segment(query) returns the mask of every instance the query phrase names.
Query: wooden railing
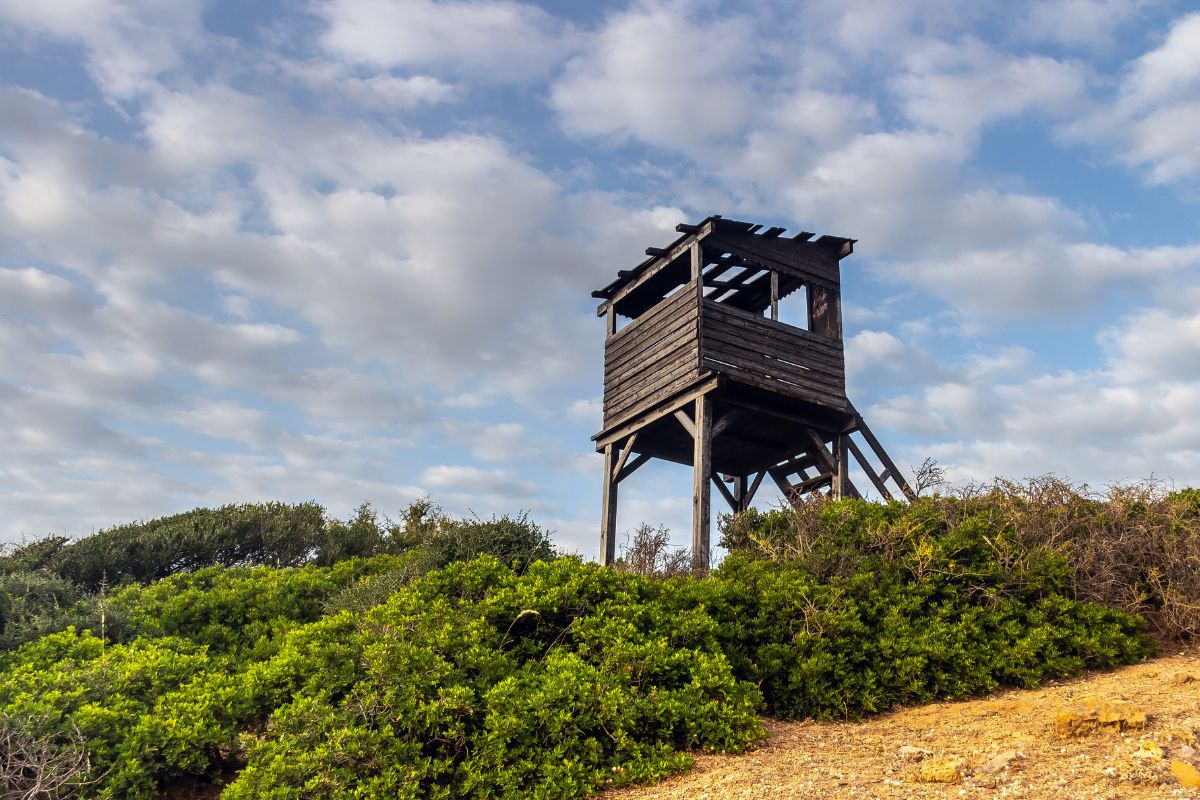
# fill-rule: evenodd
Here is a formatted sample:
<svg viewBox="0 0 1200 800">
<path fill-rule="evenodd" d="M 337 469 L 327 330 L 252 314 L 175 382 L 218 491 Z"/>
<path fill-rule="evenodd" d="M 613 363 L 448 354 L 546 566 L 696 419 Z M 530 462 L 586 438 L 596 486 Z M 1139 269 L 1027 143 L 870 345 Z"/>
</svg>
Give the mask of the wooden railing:
<svg viewBox="0 0 1200 800">
<path fill-rule="evenodd" d="M 776 392 L 840 409 L 846 407 L 844 355 L 842 342 L 707 299 L 702 302 L 700 317 L 700 339 L 701 369 L 721 372 L 738 381 Z"/>
<path fill-rule="evenodd" d="M 699 377 L 698 306 L 694 282 L 678 291 L 608 338 L 605 348 L 604 411 L 605 429 L 641 409 L 686 387 Z"/>
</svg>

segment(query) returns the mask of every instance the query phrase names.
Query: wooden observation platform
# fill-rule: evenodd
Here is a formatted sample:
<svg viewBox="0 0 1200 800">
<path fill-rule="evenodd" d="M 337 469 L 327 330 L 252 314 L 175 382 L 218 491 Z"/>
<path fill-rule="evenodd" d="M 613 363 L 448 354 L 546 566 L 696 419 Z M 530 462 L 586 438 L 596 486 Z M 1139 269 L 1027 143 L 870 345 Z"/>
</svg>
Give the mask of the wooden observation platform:
<svg viewBox="0 0 1200 800">
<path fill-rule="evenodd" d="M 710 216 L 697 225 L 679 224 L 680 237 L 666 248 L 647 247 L 647 259 L 592 296 L 602 300 L 597 314 L 607 319 L 602 431 L 592 438 L 605 457 L 601 551 L 601 564 L 614 561 L 618 485 L 652 457 L 694 467 L 693 556 L 695 567 L 707 569 L 710 555 L 710 497 L 714 484 L 734 512 L 747 509 L 766 475 L 792 500 L 813 492 L 827 492 L 836 497 L 861 495 L 850 477 L 851 457 L 882 497 L 913 496 L 907 482 L 846 396 L 840 296 L 840 260 L 853 252 L 854 239 L 806 233 L 783 238 L 784 229 Z M 796 325 L 780 321 L 780 301 L 797 305 Z"/>
</svg>

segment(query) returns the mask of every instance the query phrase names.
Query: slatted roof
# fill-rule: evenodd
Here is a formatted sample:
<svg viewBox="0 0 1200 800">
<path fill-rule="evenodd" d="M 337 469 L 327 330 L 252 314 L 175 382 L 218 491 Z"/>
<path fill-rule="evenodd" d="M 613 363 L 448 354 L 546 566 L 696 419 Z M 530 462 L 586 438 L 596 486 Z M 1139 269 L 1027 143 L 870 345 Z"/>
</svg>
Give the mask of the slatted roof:
<svg viewBox="0 0 1200 800">
<path fill-rule="evenodd" d="M 800 271 L 806 271 L 804 264 L 814 268 L 813 280 L 836 284 L 836 267 L 832 278 L 814 265 L 826 261 L 833 264 L 853 251 L 854 239 L 826 235 L 813 239 L 815 234 L 805 231 L 784 239 L 785 227 L 771 227 L 764 230 L 762 224 L 726 219 L 719 215 L 712 215 L 697 224 L 680 224 L 675 227 L 682 235 L 665 248 L 646 247 L 647 259 L 632 269 L 618 271 L 618 278 L 602 289 L 592 292 L 592 296 L 603 301 L 597 313 L 603 315 L 611 303 L 623 315 L 636 316 L 673 290 L 691 280 L 690 245 L 697 240 L 705 245 L 705 264 L 728 263 L 726 255 L 735 260 L 768 268 L 799 266 Z"/>
</svg>

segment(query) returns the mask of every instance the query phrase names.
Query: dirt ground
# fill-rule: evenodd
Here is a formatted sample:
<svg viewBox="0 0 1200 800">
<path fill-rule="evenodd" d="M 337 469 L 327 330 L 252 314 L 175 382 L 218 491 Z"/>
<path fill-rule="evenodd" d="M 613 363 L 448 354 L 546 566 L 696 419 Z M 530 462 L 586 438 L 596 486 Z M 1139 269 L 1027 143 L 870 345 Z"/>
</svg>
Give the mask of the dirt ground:
<svg viewBox="0 0 1200 800">
<path fill-rule="evenodd" d="M 1200 778 L 1200 687 L 1200 651 L 1192 650 L 1112 672 L 1091 675 L 1029 691 L 1009 691 L 979 700 L 906 708 L 857 723 L 767 722 L 769 738 L 758 750 L 735 756 L 698 755 L 693 771 L 656 785 L 605 792 L 602 800 L 649 800 L 653 798 L 804 798 L 810 800 L 853 798 L 939 798 L 1122 799 L 1200 798 L 1200 789 L 1184 786 Z"/>
</svg>

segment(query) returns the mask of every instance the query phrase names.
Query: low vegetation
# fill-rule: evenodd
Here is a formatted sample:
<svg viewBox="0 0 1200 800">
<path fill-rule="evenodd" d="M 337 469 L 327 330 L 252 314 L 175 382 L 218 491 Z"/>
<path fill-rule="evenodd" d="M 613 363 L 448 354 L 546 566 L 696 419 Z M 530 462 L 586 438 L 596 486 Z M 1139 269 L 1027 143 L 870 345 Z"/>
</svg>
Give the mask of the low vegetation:
<svg viewBox="0 0 1200 800">
<path fill-rule="evenodd" d="M 1200 550 L 1200 499 L 1194 491 L 1096 500 L 1045 482 L 891 505 L 818 501 L 787 511 L 752 512 L 722 521 L 728 556 L 712 575 L 695 578 L 659 528 L 642 528 L 625 553 L 624 570 L 606 570 L 554 551 L 548 533 L 523 516 L 460 520 L 419 502 L 393 522 L 364 507 L 346 521 L 329 520 L 315 505 L 232 506 L 116 528 L 76 541 L 35 541 L 0 558 L 0 733 L 3 786 L 14 797 L 153 798 L 180 782 L 220 784 L 227 798 L 584 797 L 607 785 L 646 781 L 687 768 L 692 750 L 743 750 L 761 738 L 759 713 L 785 718 L 860 717 L 898 704 L 967 696 L 1138 660 L 1153 651 L 1142 618 L 1159 638 L 1195 636 L 1193 581 L 1160 557 L 1195 558 Z M 1121 564 L 1113 553 L 1124 536 L 1130 548 Z"/>
</svg>

